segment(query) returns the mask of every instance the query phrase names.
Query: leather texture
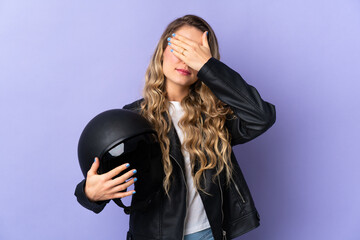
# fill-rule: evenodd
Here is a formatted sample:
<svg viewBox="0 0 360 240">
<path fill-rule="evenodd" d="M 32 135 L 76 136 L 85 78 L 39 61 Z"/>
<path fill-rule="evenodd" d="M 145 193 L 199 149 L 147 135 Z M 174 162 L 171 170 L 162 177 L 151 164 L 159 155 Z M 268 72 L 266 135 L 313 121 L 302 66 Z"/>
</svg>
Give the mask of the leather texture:
<svg viewBox="0 0 360 240">
<path fill-rule="evenodd" d="M 200 69 L 197 76 L 220 100 L 229 105 L 234 112 L 236 116 L 229 116 L 225 124 L 230 133 L 232 146 L 250 141 L 263 133 L 275 123 L 276 117 L 275 106 L 263 100 L 257 90 L 252 86 L 246 83 L 238 73 L 219 60 L 212 57 Z M 212 169 L 206 171 L 205 189 L 210 195 L 205 194 L 199 191 L 212 231 L 215 240 L 232 239 L 260 226 L 260 216 L 256 208 L 251 194 L 239 165 L 233 152 L 230 157 L 234 167 L 234 180 L 228 188 L 225 183 L 225 173 L 221 173 L 215 182 L 211 178 L 216 170 Z M 144 212 L 134 212 L 130 215 L 129 228 L 126 239 L 143 240 L 157 239 L 176 240 L 183 240 L 184 222 L 186 215 L 186 199 L 187 187 L 185 177 L 184 159 L 180 149 L 180 140 L 173 125 L 168 135 L 170 142 L 170 156 L 173 166 L 173 179 L 169 194 L 170 199 L 163 193 L 158 195 Z M 84 193 L 85 179 L 76 186 L 75 194 L 79 203 L 86 208 L 96 213 L 100 213 L 109 201 L 95 202 L 90 202 Z M 139 112 L 142 99 L 138 99 L 130 104 L 126 104 L 123 108 Z"/>
</svg>

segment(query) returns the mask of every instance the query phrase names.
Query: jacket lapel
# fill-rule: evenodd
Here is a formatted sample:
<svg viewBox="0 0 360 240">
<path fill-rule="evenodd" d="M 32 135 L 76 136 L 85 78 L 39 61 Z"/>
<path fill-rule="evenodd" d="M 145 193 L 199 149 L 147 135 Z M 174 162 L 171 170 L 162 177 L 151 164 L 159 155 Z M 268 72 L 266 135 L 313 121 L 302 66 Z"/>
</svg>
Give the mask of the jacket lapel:
<svg viewBox="0 0 360 240">
<path fill-rule="evenodd" d="M 173 122 L 171 122 L 170 130 L 167 136 L 169 136 L 168 137 L 170 141 L 170 146 L 169 153 L 179 165 L 182 169 L 184 171 L 185 171 L 185 167 L 184 158 L 181 149 L 181 143 L 176 130 L 173 124 Z M 193 175 L 199 168 L 199 164 L 196 160 L 194 168 L 194 172 Z M 164 112 L 163 115 L 167 122 L 169 123 L 167 115 Z M 205 114 L 203 113 L 201 113 L 201 116 L 204 122 L 205 119 Z M 207 158 L 207 154 L 205 152 L 205 154 Z"/>
<path fill-rule="evenodd" d="M 170 130 L 168 134 L 167 135 L 170 141 L 170 147 L 169 152 L 170 156 L 174 158 L 174 159 L 178 164 L 185 173 L 185 170 L 184 159 L 181 150 L 181 143 L 175 128 L 173 124 L 173 122 L 171 122 Z M 163 115 L 167 122 L 169 123 L 169 121 L 167 116 L 164 112 Z"/>
</svg>

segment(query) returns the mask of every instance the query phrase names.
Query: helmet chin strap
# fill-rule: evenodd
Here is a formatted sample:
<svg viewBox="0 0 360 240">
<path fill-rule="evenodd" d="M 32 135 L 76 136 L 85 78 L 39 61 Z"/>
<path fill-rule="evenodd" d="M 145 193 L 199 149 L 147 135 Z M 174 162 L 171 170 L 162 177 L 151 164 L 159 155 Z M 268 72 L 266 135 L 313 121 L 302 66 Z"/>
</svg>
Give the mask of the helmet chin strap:
<svg viewBox="0 0 360 240">
<path fill-rule="evenodd" d="M 131 202 L 131 206 L 125 206 L 120 198 L 113 199 L 114 202 L 120 207 L 124 208 L 124 210 L 125 214 L 129 215 L 130 214 L 134 211 L 138 211 L 145 210 L 148 206 L 153 200 L 153 199 L 158 198 L 159 195 L 161 191 L 162 187 L 159 187 L 156 192 L 156 189 L 143 200 L 137 200 L 137 197 L 141 196 L 141 198 L 144 198 L 140 195 L 136 196 L 135 195 Z M 156 153 L 157 152 L 153 150 L 157 148 L 152 148 L 152 146 L 148 145 L 151 151 L 147 151 L 147 159 L 152 159 L 154 153 L 155 155 Z M 136 183 L 135 183 L 135 189 L 136 187 Z M 139 194 L 141 193 L 136 193 Z"/>
<path fill-rule="evenodd" d="M 136 202 L 131 204 L 131 206 L 127 206 L 123 204 L 122 200 L 120 198 L 112 199 L 118 206 L 124 208 L 124 213 L 128 215 L 134 211 L 139 210 L 144 210 L 152 201 L 154 197 L 160 193 L 160 190 L 156 191 L 158 192 L 153 193 L 149 196 L 143 201 Z"/>
</svg>

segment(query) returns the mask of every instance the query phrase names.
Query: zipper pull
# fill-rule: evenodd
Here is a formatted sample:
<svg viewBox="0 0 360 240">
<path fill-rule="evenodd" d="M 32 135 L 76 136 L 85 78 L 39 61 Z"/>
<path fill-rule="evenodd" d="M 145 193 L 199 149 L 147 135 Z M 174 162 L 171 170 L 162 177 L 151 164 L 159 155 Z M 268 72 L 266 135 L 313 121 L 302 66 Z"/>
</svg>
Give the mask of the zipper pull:
<svg viewBox="0 0 360 240">
<path fill-rule="evenodd" d="M 227 231 L 223 230 L 223 240 L 226 240 L 226 232 Z"/>
</svg>

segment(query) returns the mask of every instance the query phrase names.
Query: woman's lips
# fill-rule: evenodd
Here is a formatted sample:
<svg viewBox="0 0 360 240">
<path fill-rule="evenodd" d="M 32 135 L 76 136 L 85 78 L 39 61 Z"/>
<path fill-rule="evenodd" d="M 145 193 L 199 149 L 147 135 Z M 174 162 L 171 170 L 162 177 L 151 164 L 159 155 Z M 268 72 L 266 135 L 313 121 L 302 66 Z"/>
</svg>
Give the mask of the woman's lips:
<svg viewBox="0 0 360 240">
<path fill-rule="evenodd" d="M 176 69 L 180 74 L 185 75 L 190 75 L 190 72 L 186 70 L 182 69 Z"/>
</svg>

